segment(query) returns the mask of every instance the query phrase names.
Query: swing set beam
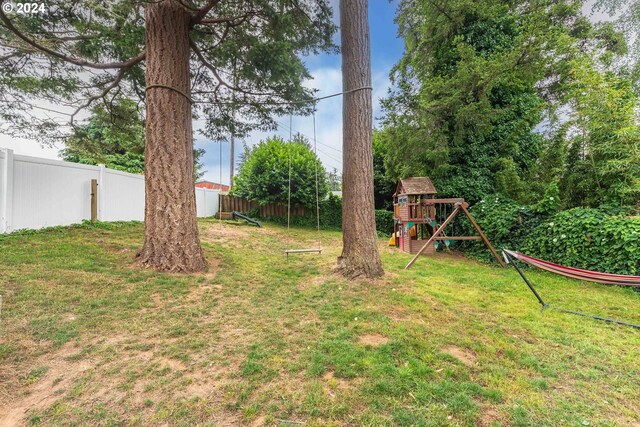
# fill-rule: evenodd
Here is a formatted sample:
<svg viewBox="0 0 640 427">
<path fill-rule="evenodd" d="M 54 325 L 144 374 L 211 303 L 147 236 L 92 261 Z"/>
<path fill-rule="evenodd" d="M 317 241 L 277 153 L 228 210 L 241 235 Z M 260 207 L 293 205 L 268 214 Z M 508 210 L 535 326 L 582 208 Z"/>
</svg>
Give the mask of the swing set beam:
<svg viewBox="0 0 640 427">
<path fill-rule="evenodd" d="M 454 203 L 455 208 L 446 220 L 437 229 L 434 233 L 427 241 L 414 257 L 405 267 L 405 269 L 409 269 L 426 249 L 436 240 L 482 240 L 502 267 L 506 268 L 504 261 L 498 254 L 491 244 L 482 230 L 475 221 L 467 209 L 468 205 L 463 199 L 428 199 L 427 202 L 440 203 L 453 203 L 450 201 L 443 202 L 443 200 L 456 200 Z M 467 217 L 476 231 L 478 232 L 478 236 L 458 236 L 458 238 L 452 237 L 439 237 L 449 223 L 457 216 L 461 210 Z M 471 237 L 471 239 L 466 238 Z"/>
</svg>

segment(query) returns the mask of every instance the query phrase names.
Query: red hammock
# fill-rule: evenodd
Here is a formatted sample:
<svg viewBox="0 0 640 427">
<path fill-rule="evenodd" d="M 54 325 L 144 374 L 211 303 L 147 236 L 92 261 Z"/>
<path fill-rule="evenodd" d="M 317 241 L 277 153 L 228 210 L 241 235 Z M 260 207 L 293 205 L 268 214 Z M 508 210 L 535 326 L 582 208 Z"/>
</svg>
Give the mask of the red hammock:
<svg viewBox="0 0 640 427">
<path fill-rule="evenodd" d="M 631 286 L 640 287 L 640 276 L 623 275 L 597 272 L 589 270 L 568 267 L 542 260 L 514 251 L 503 249 L 503 251 L 512 257 L 530 265 L 537 267 L 541 269 L 565 276 L 581 280 L 596 282 L 600 283 L 624 286 Z M 508 257 L 504 257 L 509 262 Z"/>
</svg>

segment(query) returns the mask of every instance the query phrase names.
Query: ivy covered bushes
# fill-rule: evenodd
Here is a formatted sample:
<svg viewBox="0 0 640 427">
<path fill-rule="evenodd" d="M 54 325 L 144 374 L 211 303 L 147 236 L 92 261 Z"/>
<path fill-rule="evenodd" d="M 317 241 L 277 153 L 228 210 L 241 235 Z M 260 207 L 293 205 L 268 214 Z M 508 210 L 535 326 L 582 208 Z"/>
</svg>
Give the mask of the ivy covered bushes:
<svg viewBox="0 0 640 427">
<path fill-rule="evenodd" d="M 470 208 L 471 214 L 497 250 L 501 248 L 517 249 L 529 231 L 542 222 L 543 218 L 531 208 L 506 197 L 497 195 L 483 199 Z M 486 251 L 484 243 L 474 242 L 462 246 L 475 255 L 484 254 Z M 459 220 L 465 234 L 473 235 L 477 233 L 462 213 Z"/>
<path fill-rule="evenodd" d="M 496 249 L 507 248 L 520 251 L 542 259 L 568 266 L 612 273 L 636 275 L 640 273 L 640 216 L 633 216 L 631 210 L 604 206 L 600 208 L 575 208 L 555 213 L 554 196 L 548 196 L 548 202 L 529 207 L 498 195 L 483 199 L 469 210 Z M 462 249 L 474 258 L 489 259 L 490 256 L 481 242 L 463 244 Z M 470 226 L 465 226 L 468 232 L 472 232 Z"/>
<path fill-rule="evenodd" d="M 394 213 L 390 211 L 381 209 L 375 210 L 376 228 L 379 234 L 383 234 L 389 236 L 393 233 L 394 217 Z"/>
<path fill-rule="evenodd" d="M 537 257 L 564 265 L 611 273 L 636 275 L 640 274 L 640 216 L 610 215 L 602 209 L 594 209 L 574 208 L 557 214 L 534 229 L 523 241 L 522 251 Z"/>
</svg>

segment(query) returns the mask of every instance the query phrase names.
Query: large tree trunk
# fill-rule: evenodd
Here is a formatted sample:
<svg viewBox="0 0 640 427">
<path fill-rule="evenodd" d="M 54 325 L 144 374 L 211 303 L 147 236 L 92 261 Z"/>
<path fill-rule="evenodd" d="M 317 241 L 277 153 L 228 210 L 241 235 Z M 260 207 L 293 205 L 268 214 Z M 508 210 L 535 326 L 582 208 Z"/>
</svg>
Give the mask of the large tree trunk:
<svg viewBox="0 0 640 427">
<path fill-rule="evenodd" d="M 372 90 L 365 89 L 343 95 L 343 220 L 342 224 L 343 236 L 343 253 L 338 259 L 339 270 L 347 277 L 365 276 L 370 277 L 377 277 L 384 274 L 377 246 L 374 205 L 372 139 Z M 340 9 L 343 91 L 371 86 L 370 41 L 367 5 L 367 0 L 340 0 Z"/>
<path fill-rule="evenodd" d="M 190 58 L 189 33 L 189 16 L 187 10 L 175 1 L 148 2 L 145 10 L 146 76 L 146 129 L 145 162 L 146 193 L 145 204 L 145 228 L 144 245 L 138 255 L 144 265 L 161 271 L 184 272 L 193 272 L 206 270 L 206 264 L 200 244 L 196 218 L 193 159 L 192 119 L 191 115 L 189 62 Z"/>
</svg>

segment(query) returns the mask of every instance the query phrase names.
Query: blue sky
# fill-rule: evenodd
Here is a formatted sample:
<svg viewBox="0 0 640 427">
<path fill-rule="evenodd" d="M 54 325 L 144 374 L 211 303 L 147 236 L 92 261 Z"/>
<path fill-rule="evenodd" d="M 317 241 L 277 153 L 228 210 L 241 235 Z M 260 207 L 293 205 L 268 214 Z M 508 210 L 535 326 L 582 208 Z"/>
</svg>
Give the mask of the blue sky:
<svg viewBox="0 0 640 427">
<path fill-rule="evenodd" d="M 374 118 L 380 115 L 379 99 L 385 96 L 390 85 L 389 72 L 401 57 L 403 49 L 403 41 L 397 38 L 397 27 L 394 21 L 397 0 L 369 0 L 369 19 L 371 32 L 372 74 L 374 105 Z M 334 168 L 341 172 L 342 167 L 342 101 L 339 96 L 319 103 L 316 115 L 316 139 L 318 143 L 318 155 L 328 171 Z M 305 58 L 305 62 L 314 78 L 306 86 L 318 89 L 318 96 L 342 92 L 341 61 L 340 55 L 323 55 Z M 200 137 L 196 142 L 196 146 L 205 149 L 204 161 L 206 173 L 203 179 L 228 184 L 230 163 L 230 142 L 219 143 L 205 140 Z M 250 146 L 275 133 L 285 138 L 289 137 L 289 117 L 276 118 L 280 124 L 277 132 L 255 132 L 243 142 Z M 293 117 L 292 132 L 301 132 L 312 140 L 313 132 L 313 117 Z M 334 21 L 338 24 L 338 0 L 331 0 L 334 11 Z M 242 151 L 242 142 L 236 141 L 236 156 Z M 340 43 L 340 36 L 338 32 L 335 36 L 336 45 Z M 219 155 L 222 148 L 222 159 Z"/>
</svg>

